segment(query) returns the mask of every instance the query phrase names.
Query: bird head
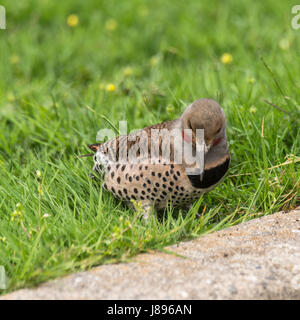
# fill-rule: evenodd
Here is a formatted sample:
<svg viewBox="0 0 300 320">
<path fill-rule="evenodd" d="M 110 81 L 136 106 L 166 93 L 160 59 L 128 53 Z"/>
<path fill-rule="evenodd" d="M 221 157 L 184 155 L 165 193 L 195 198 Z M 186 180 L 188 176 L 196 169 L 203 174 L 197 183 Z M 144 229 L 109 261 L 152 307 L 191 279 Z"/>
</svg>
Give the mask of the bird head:
<svg viewBox="0 0 300 320">
<path fill-rule="evenodd" d="M 186 142 L 191 141 L 195 146 L 198 142 L 200 145 L 201 141 L 198 141 L 197 129 L 204 129 L 204 149 L 206 154 L 211 148 L 215 148 L 218 146 L 222 146 L 227 147 L 227 140 L 225 128 L 226 124 L 224 112 L 220 106 L 215 100 L 211 99 L 200 99 L 193 102 L 184 112 L 181 117 L 181 126 L 182 130 L 190 129 L 192 136 L 190 136 L 184 132 L 183 137 Z"/>
</svg>

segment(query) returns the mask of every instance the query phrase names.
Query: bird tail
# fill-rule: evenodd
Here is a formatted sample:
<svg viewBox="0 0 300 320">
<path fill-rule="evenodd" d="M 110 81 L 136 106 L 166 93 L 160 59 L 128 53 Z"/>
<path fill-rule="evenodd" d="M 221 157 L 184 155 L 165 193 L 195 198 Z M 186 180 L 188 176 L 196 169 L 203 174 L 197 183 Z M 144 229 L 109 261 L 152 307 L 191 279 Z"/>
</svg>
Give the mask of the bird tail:
<svg viewBox="0 0 300 320">
<path fill-rule="evenodd" d="M 93 151 L 96 152 L 98 149 L 100 145 L 101 144 L 92 144 L 90 145 L 87 146 Z M 80 158 L 93 156 L 95 154 L 93 153 L 88 153 L 90 154 L 85 154 L 77 156 Z"/>
</svg>

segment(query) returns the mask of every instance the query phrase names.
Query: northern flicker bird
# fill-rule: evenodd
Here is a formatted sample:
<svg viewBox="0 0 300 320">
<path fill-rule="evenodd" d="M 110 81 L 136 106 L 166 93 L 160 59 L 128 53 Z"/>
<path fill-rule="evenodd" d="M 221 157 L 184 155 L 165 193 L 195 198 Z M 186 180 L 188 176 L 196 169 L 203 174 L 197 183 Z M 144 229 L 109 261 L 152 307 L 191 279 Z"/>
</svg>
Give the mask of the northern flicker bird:
<svg viewBox="0 0 300 320">
<path fill-rule="evenodd" d="M 116 197 L 128 203 L 132 200 L 140 202 L 145 210 L 145 218 L 153 208 L 162 209 L 171 203 L 173 207 L 189 208 L 202 194 L 211 190 L 220 183 L 228 170 L 230 161 L 230 156 L 225 128 L 225 114 L 217 102 L 211 99 L 200 99 L 189 105 L 180 118 L 150 126 L 140 130 L 133 134 L 121 136 L 103 143 L 90 145 L 89 148 L 96 152 L 94 156 L 94 165 L 93 169 L 102 175 L 103 182 L 102 186 Z M 189 162 L 185 153 L 185 146 L 190 146 L 194 159 L 202 157 L 203 165 L 201 170 L 201 161 L 197 164 Z M 146 148 L 143 152 L 135 148 L 135 144 L 142 141 L 142 137 L 148 138 Z M 135 150 L 126 161 L 121 161 L 121 155 L 129 156 L 131 148 Z M 197 129 L 202 130 L 202 141 L 198 141 Z M 175 132 L 170 139 L 164 139 L 164 136 L 173 131 Z M 201 153 L 197 154 L 197 145 L 203 145 Z M 158 148 L 158 154 L 153 155 L 151 148 Z M 182 155 L 181 161 L 177 161 L 176 154 Z M 140 157 L 139 161 L 130 161 L 137 157 Z M 167 145 L 165 140 L 169 142 L 169 149 Z M 166 149 L 170 154 L 165 155 Z M 152 133 L 162 133 L 158 135 Z M 180 154 L 180 149 L 184 150 Z"/>
</svg>

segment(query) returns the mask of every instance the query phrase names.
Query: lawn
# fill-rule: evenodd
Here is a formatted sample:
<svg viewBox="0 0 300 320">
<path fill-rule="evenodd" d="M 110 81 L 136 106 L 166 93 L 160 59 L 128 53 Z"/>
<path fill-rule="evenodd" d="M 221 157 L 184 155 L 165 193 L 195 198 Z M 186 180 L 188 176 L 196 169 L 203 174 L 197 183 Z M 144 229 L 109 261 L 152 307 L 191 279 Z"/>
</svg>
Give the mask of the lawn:
<svg viewBox="0 0 300 320">
<path fill-rule="evenodd" d="M 257 217 L 281 210 L 289 210 L 299 205 L 300 117 L 300 29 L 294 30 L 291 25 L 293 15 L 291 11 L 297 1 L 198 1 L 194 0 L 150 1 L 141 0 L 123 1 L 73 0 L 55 1 L 21 0 L 5 0 L 0 2 L 6 9 L 7 30 L 0 30 L 0 262 L 5 267 L 9 282 L 7 290 L 1 290 L 0 294 L 39 283 L 71 272 L 87 269 L 95 265 L 128 260 L 138 253 L 186 240 Z M 95 143 L 98 130 L 112 125 L 118 127 L 118 120 L 128 120 L 128 130 L 142 127 L 178 117 L 189 103 L 201 97 L 210 97 L 219 101 L 227 116 L 227 132 L 231 154 L 231 166 L 226 178 L 216 189 L 201 198 L 189 212 L 170 210 L 146 223 L 139 217 L 139 213 L 127 208 L 101 188 L 101 181 L 95 182 L 88 177 L 94 161 L 90 158 L 78 158 L 80 154 L 88 153 L 87 144 Z"/>
</svg>

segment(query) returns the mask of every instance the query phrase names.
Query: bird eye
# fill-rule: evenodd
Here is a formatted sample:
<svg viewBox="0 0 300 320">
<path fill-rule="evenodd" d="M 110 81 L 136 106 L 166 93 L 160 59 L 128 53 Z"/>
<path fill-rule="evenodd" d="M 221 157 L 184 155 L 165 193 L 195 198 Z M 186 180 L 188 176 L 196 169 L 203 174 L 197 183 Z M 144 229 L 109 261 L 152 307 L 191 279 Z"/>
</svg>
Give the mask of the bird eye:
<svg viewBox="0 0 300 320">
<path fill-rule="evenodd" d="M 220 133 L 222 127 L 221 127 L 217 130 L 216 134 Z"/>
</svg>

